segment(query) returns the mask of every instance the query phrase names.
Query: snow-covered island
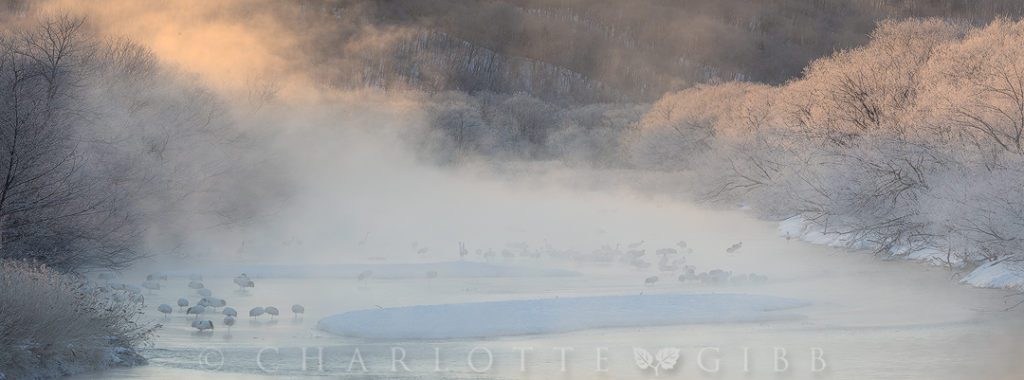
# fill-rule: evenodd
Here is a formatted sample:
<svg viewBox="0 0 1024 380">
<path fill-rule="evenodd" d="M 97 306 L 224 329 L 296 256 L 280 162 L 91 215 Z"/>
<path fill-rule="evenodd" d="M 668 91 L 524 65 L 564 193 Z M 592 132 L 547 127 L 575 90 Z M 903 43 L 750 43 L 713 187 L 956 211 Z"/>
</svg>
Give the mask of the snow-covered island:
<svg viewBox="0 0 1024 380">
<path fill-rule="evenodd" d="M 520 300 L 413 306 L 351 311 L 327 317 L 319 321 L 318 326 L 322 330 L 345 336 L 370 339 L 409 340 L 460 339 L 520 335 L 563 333 L 591 329 L 717 323 L 739 323 L 799 319 L 800 315 L 783 311 L 810 305 L 806 301 L 770 296 L 742 294 L 658 294 L 654 295 L 630 295 Z"/>
</svg>

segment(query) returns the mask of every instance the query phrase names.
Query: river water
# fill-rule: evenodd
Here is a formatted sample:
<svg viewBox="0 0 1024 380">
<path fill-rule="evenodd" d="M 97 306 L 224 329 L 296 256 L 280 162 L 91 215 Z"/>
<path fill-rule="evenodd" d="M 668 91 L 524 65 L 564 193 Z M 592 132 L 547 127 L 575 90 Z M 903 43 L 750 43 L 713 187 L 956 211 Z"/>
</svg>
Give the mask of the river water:
<svg viewBox="0 0 1024 380">
<path fill-rule="evenodd" d="M 243 294 L 226 278 L 206 278 L 205 285 L 244 315 L 251 306 L 275 305 L 283 311 L 278 320 L 241 318 L 230 331 L 220 324 L 219 314 L 211 314 L 218 327 L 213 333 L 197 333 L 178 310 L 165 320 L 154 308 L 186 294 L 195 299 L 183 278 L 170 278 L 161 290 L 147 296 L 149 316 L 162 325 L 152 345 L 143 351 L 150 365 L 81 375 L 73 379 L 241 379 L 325 377 L 360 378 L 444 378 L 647 379 L 651 378 L 722 379 L 1016 379 L 1022 371 L 1021 310 L 1002 311 L 1010 299 L 1004 291 L 976 289 L 958 285 L 948 269 L 897 260 L 884 260 L 866 253 L 817 246 L 779 237 L 774 224 L 757 220 L 743 211 L 713 210 L 665 199 L 631 199 L 618 206 L 619 195 L 592 194 L 578 200 L 563 199 L 563 204 L 604 204 L 603 208 L 536 223 L 530 227 L 556 233 L 559 228 L 594 231 L 595 244 L 635 237 L 651 250 L 685 239 L 695 251 L 686 258 L 701 271 L 713 268 L 768 275 L 770 281 L 757 285 L 708 285 L 678 282 L 671 274 L 652 286 L 643 285 L 644 278 L 658 274 L 657 269 L 640 270 L 621 265 L 576 264 L 552 259 L 515 258 L 494 263 L 574 269 L 584 274 L 578 277 L 520 278 L 353 279 L 349 278 L 256 278 L 257 288 Z M 619 328 L 546 335 L 434 341 L 371 341 L 335 336 L 315 328 L 319 318 L 344 311 L 391 306 L 613 294 L 643 293 L 742 293 L 776 295 L 807 300 L 813 305 L 795 310 L 801 318 L 776 322 Z M 656 354 L 666 348 L 679 349 L 680 357 L 674 368 L 643 368 L 636 362 L 634 347 Z M 289 309 L 293 303 L 304 304 L 307 314 L 295 319 Z M 731 255 L 723 249 L 742 240 L 744 248 Z"/>
</svg>

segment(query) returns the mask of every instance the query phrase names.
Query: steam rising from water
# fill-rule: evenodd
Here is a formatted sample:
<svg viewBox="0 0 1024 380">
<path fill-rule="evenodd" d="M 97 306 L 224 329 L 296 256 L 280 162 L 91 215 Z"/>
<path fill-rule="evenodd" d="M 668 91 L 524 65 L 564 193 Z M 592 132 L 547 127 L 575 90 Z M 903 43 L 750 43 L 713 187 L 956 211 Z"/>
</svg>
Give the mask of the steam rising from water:
<svg viewBox="0 0 1024 380">
<path fill-rule="evenodd" d="M 194 75 L 224 99 L 229 116 L 260 145 L 255 164 L 259 175 L 239 185 L 230 197 L 248 197 L 254 192 L 269 192 L 277 196 L 258 200 L 256 218 L 228 226 L 196 229 L 184 253 L 196 260 L 289 261 L 352 261 L 375 256 L 425 260 L 458 259 L 458 242 L 465 242 L 470 251 L 492 248 L 501 250 L 509 241 L 587 251 L 604 244 L 613 245 L 650 238 L 634 232 L 657 233 L 659 226 L 672 226 L 680 221 L 658 220 L 645 215 L 644 208 L 658 207 L 638 200 L 632 206 L 629 194 L 580 193 L 528 174 L 510 178 L 469 162 L 457 169 L 436 167 L 421 154 L 433 142 L 420 94 L 413 92 L 389 93 L 374 90 L 342 91 L 321 86 L 309 66 L 312 59 L 303 53 L 304 36 L 293 32 L 319 33 L 310 26 L 283 25 L 273 12 L 283 10 L 270 2 L 228 1 L 181 1 L 157 3 L 126 1 L 83 3 L 56 0 L 39 8 L 43 12 L 69 11 L 86 16 L 92 26 L 108 37 L 127 36 L 152 49 L 162 62 Z M 377 30 L 367 26 L 355 26 L 362 38 L 352 38 L 349 46 L 333 47 L 344 50 L 372 50 L 386 45 L 399 30 Z M 269 88 L 269 94 L 256 100 L 254 93 Z M 430 253 L 417 256 L 413 243 Z M 670 246 L 677 237 L 666 235 L 663 242 Z M 209 226 L 208 220 L 182 222 Z"/>
<path fill-rule="evenodd" d="M 306 79 L 289 71 L 289 61 L 295 61 L 302 58 L 295 56 L 297 38 L 286 31 L 270 13 L 258 10 L 265 7 L 265 2 L 187 0 L 168 2 L 107 1 L 86 3 L 74 1 L 55 0 L 38 7 L 42 13 L 69 12 L 86 16 L 91 26 L 97 28 L 105 35 L 128 37 L 152 49 L 163 62 L 199 76 L 205 84 L 218 90 L 225 96 L 244 94 L 244 88 L 250 79 L 267 77 L 299 86 L 311 84 Z"/>
</svg>

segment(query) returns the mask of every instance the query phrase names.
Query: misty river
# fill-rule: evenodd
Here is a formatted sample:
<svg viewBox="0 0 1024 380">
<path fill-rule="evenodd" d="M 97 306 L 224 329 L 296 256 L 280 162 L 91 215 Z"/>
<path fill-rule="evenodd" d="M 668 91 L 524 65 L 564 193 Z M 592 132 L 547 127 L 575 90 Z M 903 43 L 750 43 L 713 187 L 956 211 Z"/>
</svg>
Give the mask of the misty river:
<svg viewBox="0 0 1024 380">
<path fill-rule="evenodd" d="M 153 345 L 143 351 L 150 365 L 77 376 L 73 379 L 240 379 L 318 376 L 369 378 L 654 378 L 655 373 L 636 364 L 633 347 L 655 352 L 665 347 L 678 347 L 681 356 L 672 370 L 662 369 L 658 376 L 680 378 L 798 378 L 862 379 L 881 378 L 996 378 L 1017 368 L 1011 334 L 1022 312 L 1006 311 L 1006 292 L 959 286 L 948 269 L 898 260 L 884 260 L 867 253 L 821 247 L 778 236 L 775 223 L 760 221 L 740 210 L 712 210 L 679 201 L 600 192 L 564 193 L 547 206 L 565 210 L 525 228 L 538 229 L 520 234 L 591 231 L 600 241 L 620 241 L 626 237 L 644 238 L 647 247 L 658 248 L 685 237 L 694 251 L 686 259 L 701 270 L 720 268 L 741 273 L 762 273 L 771 279 L 763 284 L 713 285 L 680 282 L 670 275 L 653 285 L 644 285 L 644 278 L 654 273 L 619 265 L 575 264 L 565 261 L 526 258 L 490 259 L 497 264 L 567 268 L 581 272 L 583 276 L 535 278 L 451 278 L 371 279 L 308 277 L 256 278 L 257 287 L 246 294 L 236 290 L 220 295 L 239 310 L 239 321 L 230 331 L 219 325 L 213 333 L 197 333 L 178 310 L 167 320 L 155 311 L 156 304 L 173 302 L 188 291 L 185 278 L 170 277 L 165 288 L 147 296 L 147 310 L 162 326 Z M 809 301 L 811 306 L 791 310 L 799 317 L 775 322 L 702 324 L 589 330 L 570 333 L 440 341 L 383 341 L 339 337 L 317 329 L 317 321 L 329 315 L 352 310 L 479 301 L 654 293 L 734 293 L 776 295 Z M 278 319 L 254 321 L 244 316 L 249 306 L 276 305 L 283 311 Z M 208 289 L 237 289 L 230 277 L 206 277 Z M 305 304 L 306 314 L 296 319 L 287 308 L 294 303 Z M 740 240 L 745 247 L 737 253 L 726 253 L 724 248 Z M 576 206 L 601 203 L 604 208 L 586 211 Z M 413 262 L 418 259 L 389 258 L 390 262 Z M 392 362 L 397 351 L 402 363 Z M 485 260 L 470 254 L 467 260 Z M 775 359 L 784 349 L 783 362 Z M 453 250 L 448 260 L 458 260 Z M 219 312 L 209 319 L 219 322 Z"/>
<path fill-rule="evenodd" d="M 8 0 L 0 8 L 0 240 L 0 380 L 29 378 L 246 380 L 286 378 L 513 379 L 1023 379 L 1024 348 L 1024 0 L 836 1 L 367 1 L 144 1 Z M 842 247 L 880 247 L 879 253 Z"/>
</svg>

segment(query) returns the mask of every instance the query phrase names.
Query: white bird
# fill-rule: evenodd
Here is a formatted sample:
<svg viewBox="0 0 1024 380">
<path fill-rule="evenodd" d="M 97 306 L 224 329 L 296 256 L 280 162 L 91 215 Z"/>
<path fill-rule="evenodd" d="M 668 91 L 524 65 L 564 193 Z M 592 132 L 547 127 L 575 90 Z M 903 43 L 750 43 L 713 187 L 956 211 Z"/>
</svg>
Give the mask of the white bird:
<svg viewBox="0 0 1024 380">
<path fill-rule="evenodd" d="M 165 318 L 170 314 L 174 311 L 173 310 L 171 306 L 167 304 L 162 304 L 158 306 L 157 310 L 162 313 L 165 314 Z"/>
<path fill-rule="evenodd" d="M 214 328 L 213 322 L 209 320 L 194 320 L 191 324 L 192 327 L 197 329 L 201 332 L 205 330 L 213 330 Z"/>
<path fill-rule="evenodd" d="M 659 270 L 663 272 L 673 272 L 677 270 L 682 262 L 685 262 L 685 258 L 677 259 L 674 260 L 670 263 L 668 259 L 668 255 L 676 253 L 674 249 L 671 249 L 672 253 L 667 253 L 663 254 L 659 262 Z"/>
<path fill-rule="evenodd" d="M 362 248 L 363 247 L 366 245 L 368 238 L 370 234 L 368 231 L 364 236 L 358 243 L 358 247 Z"/>
<path fill-rule="evenodd" d="M 678 278 L 679 281 L 682 282 L 694 281 L 699 279 L 697 275 L 694 272 L 690 271 L 679 275 Z"/>
<path fill-rule="evenodd" d="M 142 283 L 142 287 L 147 289 L 151 291 L 150 292 L 151 294 L 153 290 L 159 290 L 161 287 L 159 283 L 154 281 L 146 281 Z"/>
<path fill-rule="evenodd" d="M 196 306 L 189 307 L 186 311 L 186 316 L 190 314 L 195 314 L 197 319 L 200 314 L 201 314 L 205 312 L 205 307 L 201 305 L 194 305 Z"/>
<path fill-rule="evenodd" d="M 192 280 L 188 285 L 189 288 L 196 289 L 200 289 L 204 288 L 204 286 L 202 282 L 196 280 Z"/>
<path fill-rule="evenodd" d="M 725 271 L 720 269 L 712 269 L 707 273 L 707 277 L 700 280 L 702 283 L 713 284 L 723 284 L 727 282 L 732 275 L 732 272 Z"/>
<path fill-rule="evenodd" d="M 677 270 L 679 266 L 675 263 L 670 264 L 668 263 L 664 260 L 662 260 L 659 264 L 659 271 L 664 272 L 673 272 Z"/>
<path fill-rule="evenodd" d="M 200 288 L 202 289 L 198 289 L 197 292 L 198 294 L 204 297 L 210 297 L 212 296 L 212 292 L 210 289 L 206 288 Z"/>
<path fill-rule="evenodd" d="M 644 269 L 649 268 L 651 264 L 641 259 L 634 259 L 629 263 L 639 269 Z"/>
<path fill-rule="evenodd" d="M 114 290 L 119 290 L 126 291 L 134 293 L 142 293 L 142 288 L 133 285 L 122 283 L 111 283 L 107 286 Z"/>
<path fill-rule="evenodd" d="M 230 331 L 231 327 L 235 324 L 236 320 L 234 316 L 228 316 L 225 317 L 223 321 L 224 325 L 228 327 L 228 331 Z"/>
<path fill-rule="evenodd" d="M 254 288 L 254 282 L 244 273 L 234 278 L 233 282 L 239 286 L 242 291 L 246 288 Z"/>
<path fill-rule="evenodd" d="M 220 298 L 212 297 L 208 297 L 212 306 L 215 308 L 224 307 L 226 306 L 226 300 Z"/>
<path fill-rule="evenodd" d="M 179 307 L 180 308 L 188 307 L 189 305 L 189 301 L 185 298 L 179 298 L 177 302 L 177 304 Z"/>
<path fill-rule="evenodd" d="M 677 250 L 673 248 L 662 248 L 656 250 L 656 254 L 659 255 L 665 256 L 666 255 L 671 255 L 678 254 Z"/>
<path fill-rule="evenodd" d="M 296 319 L 298 316 L 298 314 L 304 314 L 305 310 L 303 306 L 299 304 L 295 304 L 293 305 L 292 305 L 291 309 L 295 315 Z"/>
<path fill-rule="evenodd" d="M 638 258 L 642 257 L 646 254 L 646 250 L 630 250 L 626 253 L 634 258 Z"/>
<path fill-rule="evenodd" d="M 264 308 L 265 312 L 271 316 L 271 319 L 275 318 L 274 317 L 279 315 L 279 311 L 276 307 L 270 306 L 268 306 Z"/>
<path fill-rule="evenodd" d="M 224 307 L 223 311 L 222 309 L 222 313 L 226 316 L 237 317 L 237 312 L 234 308 L 230 307 Z"/>
<path fill-rule="evenodd" d="M 249 316 L 254 318 L 258 318 L 260 316 L 265 313 L 265 309 L 262 307 L 253 307 L 249 312 Z"/>
<path fill-rule="evenodd" d="M 226 301 L 222 299 L 213 297 L 204 297 L 196 304 L 205 307 L 210 307 L 214 308 L 226 306 Z"/>
<path fill-rule="evenodd" d="M 729 278 L 729 282 L 733 284 L 744 284 L 751 278 L 746 274 L 737 274 Z"/>
</svg>

